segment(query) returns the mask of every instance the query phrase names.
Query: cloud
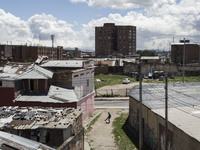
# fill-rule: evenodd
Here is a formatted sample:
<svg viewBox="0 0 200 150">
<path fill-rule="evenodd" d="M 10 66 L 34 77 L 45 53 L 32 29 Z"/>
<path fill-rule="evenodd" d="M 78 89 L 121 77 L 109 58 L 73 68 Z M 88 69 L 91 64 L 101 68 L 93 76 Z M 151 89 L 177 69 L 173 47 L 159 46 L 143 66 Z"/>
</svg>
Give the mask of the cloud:
<svg viewBox="0 0 200 150">
<path fill-rule="evenodd" d="M 24 21 L 17 17 L 9 13 L 4 12 L 1 8 L 0 10 L 0 33 L 1 31 L 0 42 L 1 44 L 5 44 L 8 41 L 12 41 L 12 44 L 21 44 L 36 45 L 51 46 L 51 35 L 55 35 L 55 46 L 74 47 L 81 47 L 82 45 L 82 41 L 78 40 L 77 32 L 73 30 L 72 29 L 73 25 L 69 24 L 65 21 L 61 20 L 58 20 L 54 17 L 52 15 L 42 14 L 41 15 L 37 14 L 29 18 L 28 21 Z"/>
<path fill-rule="evenodd" d="M 200 42 L 200 32 L 199 28 L 200 24 L 200 9 L 198 9 L 200 6 L 200 2 L 196 0 L 186 1 L 188 0 L 183 0 L 178 3 L 174 0 L 162 0 L 158 0 L 156 4 L 152 4 L 152 5 L 145 8 L 143 12 L 130 11 L 126 15 L 122 16 L 121 14 L 111 14 L 107 17 L 102 18 L 95 20 L 90 21 L 88 24 L 83 25 L 83 30 L 90 43 L 94 43 L 94 30 L 95 26 L 103 26 L 103 24 L 109 22 L 114 23 L 117 25 L 132 25 L 137 27 L 137 49 L 160 49 L 169 50 L 170 44 L 175 36 L 175 42 L 177 42 L 184 37 L 189 39 L 193 42 Z"/>
<path fill-rule="evenodd" d="M 50 35 L 55 34 L 55 46 L 73 47 L 77 47 L 80 49 L 84 49 L 95 50 L 95 26 L 103 26 L 104 23 L 114 23 L 117 25 L 132 25 L 137 27 L 137 49 L 160 49 L 169 50 L 170 44 L 174 37 L 176 42 L 177 42 L 184 37 L 188 39 L 192 42 L 200 42 L 200 4 L 199 0 L 182 0 L 178 3 L 174 0 L 145 0 L 141 2 L 138 0 L 118 0 L 114 1 L 108 0 L 102 0 L 100 5 L 99 1 L 93 0 L 70 0 L 74 2 L 89 2 L 87 3 L 93 6 L 103 7 L 108 3 L 108 7 L 116 5 L 116 7 L 123 3 L 124 5 L 130 3 L 138 6 L 139 7 L 143 6 L 142 11 L 130 11 L 124 15 L 117 13 L 112 13 L 105 17 L 97 19 L 94 19 L 87 23 L 82 25 L 82 27 L 80 31 L 73 30 L 74 25 L 70 24 L 63 20 L 60 20 L 49 14 L 37 14 L 31 17 L 26 21 L 22 20 L 18 17 L 15 16 L 0 9 L 0 44 L 10 41 L 14 44 L 30 44 L 35 45 L 39 44 L 45 46 L 51 46 L 51 40 Z"/>
<path fill-rule="evenodd" d="M 156 7 L 161 6 L 164 4 L 169 3 L 169 4 L 176 3 L 176 0 L 70 0 L 70 1 L 75 3 L 80 2 L 84 2 L 88 4 L 88 6 L 94 7 L 97 8 L 104 8 L 119 9 L 123 10 L 126 9 L 130 9 L 144 7 L 148 7 L 152 6 Z"/>
</svg>

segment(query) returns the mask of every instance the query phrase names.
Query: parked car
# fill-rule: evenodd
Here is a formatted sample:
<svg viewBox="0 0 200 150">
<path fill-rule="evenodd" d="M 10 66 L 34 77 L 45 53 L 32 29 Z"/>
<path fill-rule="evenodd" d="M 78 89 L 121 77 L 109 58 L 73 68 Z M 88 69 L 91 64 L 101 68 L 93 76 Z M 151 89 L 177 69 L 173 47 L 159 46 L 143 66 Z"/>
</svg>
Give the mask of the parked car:
<svg viewBox="0 0 200 150">
<path fill-rule="evenodd" d="M 151 72 L 148 73 L 148 78 L 151 79 L 153 78 L 153 73 Z"/>
<path fill-rule="evenodd" d="M 130 80 L 128 78 L 124 78 L 122 82 L 122 84 L 126 84 L 130 83 Z"/>
</svg>

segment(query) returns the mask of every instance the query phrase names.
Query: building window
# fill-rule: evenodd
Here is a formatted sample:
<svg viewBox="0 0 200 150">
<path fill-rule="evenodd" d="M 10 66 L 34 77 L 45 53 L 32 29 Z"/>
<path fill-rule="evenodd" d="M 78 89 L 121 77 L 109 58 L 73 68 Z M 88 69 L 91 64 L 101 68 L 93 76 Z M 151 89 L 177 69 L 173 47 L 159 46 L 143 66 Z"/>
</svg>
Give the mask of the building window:
<svg viewBox="0 0 200 150">
<path fill-rule="evenodd" d="M 2 81 L 0 81 L 0 88 L 2 85 Z"/>
<path fill-rule="evenodd" d="M 37 91 L 38 89 L 38 80 L 34 79 L 30 79 L 29 82 L 30 80 L 30 91 Z"/>
<path fill-rule="evenodd" d="M 74 77 L 78 77 L 80 75 L 74 75 Z"/>
<path fill-rule="evenodd" d="M 87 87 L 89 87 L 89 79 L 87 79 Z"/>
</svg>

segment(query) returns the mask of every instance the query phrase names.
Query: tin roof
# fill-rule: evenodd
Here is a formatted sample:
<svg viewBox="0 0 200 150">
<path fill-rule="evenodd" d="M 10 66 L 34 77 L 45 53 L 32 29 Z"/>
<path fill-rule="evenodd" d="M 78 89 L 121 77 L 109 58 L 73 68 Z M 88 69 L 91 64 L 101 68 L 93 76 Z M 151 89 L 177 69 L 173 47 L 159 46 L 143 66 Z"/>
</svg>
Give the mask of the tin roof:
<svg viewBox="0 0 200 150">
<path fill-rule="evenodd" d="M 17 149 L 27 149 L 36 150 L 40 149 L 45 150 L 54 150 L 54 148 L 52 148 L 41 143 L 31 140 L 27 139 L 28 138 L 23 138 L 23 137 L 8 133 L 1 131 L 0 132 L 0 147 L 4 144 Z"/>
<path fill-rule="evenodd" d="M 53 60 L 49 61 L 41 65 L 43 67 L 57 67 L 72 68 L 80 68 L 84 67 L 83 64 L 84 60 Z"/>
<path fill-rule="evenodd" d="M 55 128 L 59 129 L 68 128 L 69 125 L 74 123 L 78 117 L 82 114 L 81 110 L 76 109 L 72 108 L 54 108 L 56 109 L 50 108 L 42 108 L 42 109 L 38 107 L 0 107 L 0 113 L 4 114 L 8 114 L 5 116 L 0 115 L 0 127 L 1 129 L 8 128 L 23 130 L 28 129 L 47 128 Z M 7 121 L 4 120 L 8 119 L 7 120 Z"/>
<path fill-rule="evenodd" d="M 168 114 L 168 118 L 171 123 L 199 141 L 200 141 L 200 132 L 199 128 L 200 124 L 200 84 L 198 83 L 177 83 L 175 84 L 169 84 L 168 87 L 168 108 L 169 106 Z M 163 84 L 150 84 L 148 85 L 143 85 L 142 89 L 142 100 L 143 104 L 157 114 L 165 118 L 165 88 L 164 90 L 165 85 Z M 130 97 L 133 97 L 134 99 L 139 101 L 139 86 L 134 86 L 130 93 Z"/>
<path fill-rule="evenodd" d="M 3 67 L 0 68 L 0 79 L 3 80 L 11 80 L 28 79 L 47 79 L 52 78 L 53 74 L 52 72 L 36 65 L 28 63 L 20 64 L 22 63 L 10 63 L 12 64 L 8 64 Z"/>
<path fill-rule="evenodd" d="M 77 97 L 75 92 L 74 89 L 70 89 L 56 86 L 51 85 L 49 90 L 48 95 L 22 95 L 16 98 L 15 101 L 28 102 L 34 102 L 51 103 L 68 103 L 77 102 L 80 100 Z"/>
<path fill-rule="evenodd" d="M 139 59 L 144 60 L 156 60 L 160 59 L 159 56 L 143 56 Z"/>
<path fill-rule="evenodd" d="M 53 73 L 50 71 L 36 65 L 35 64 L 32 68 L 22 74 L 17 77 L 19 79 L 48 79 L 53 77 Z"/>
</svg>

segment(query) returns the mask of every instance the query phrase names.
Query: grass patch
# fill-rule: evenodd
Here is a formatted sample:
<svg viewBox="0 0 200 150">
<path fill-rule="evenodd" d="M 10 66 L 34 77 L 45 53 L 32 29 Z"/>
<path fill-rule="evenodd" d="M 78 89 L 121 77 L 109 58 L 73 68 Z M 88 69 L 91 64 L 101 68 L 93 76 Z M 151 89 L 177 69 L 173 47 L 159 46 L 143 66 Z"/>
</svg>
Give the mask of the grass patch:
<svg viewBox="0 0 200 150">
<path fill-rule="evenodd" d="M 125 78 L 129 78 L 131 82 L 135 82 L 136 80 L 133 78 L 127 76 L 119 75 L 109 74 L 105 75 L 103 74 L 99 74 L 101 75 L 96 75 L 95 78 L 94 82 L 95 88 L 96 89 L 97 89 L 104 86 L 108 85 L 121 84 L 122 84 L 122 80 Z M 100 82 L 96 81 L 96 79 L 100 79 L 102 81 Z"/>
<path fill-rule="evenodd" d="M 188 77 L 184 77 L 184 81 L 187 82 L 200 82 L 200 77 L 198 76 L 186 76 Z M 168 82 L 171 83 L 181 83 L 182 81 L 182 76 L 176 76 L 174 79 L 168 78 Z M 146 83 L 163 83 L 166 81 L 160 81 L 157 79 L 144 79 L 143 82 Z"/>
<path fill-rule="evenodd" d="M 99 74 L 101 75 L 96 75 L 94 81 L 94 85 L 96 90 L 97 89 L 104 86 L 109 85 L 122 84 L 122 80 L 125 78 L 129 78 L 131 82 L 139 82 L 137 81 L 133 78 L 127 76 L 119 75 L 109 74 L 103 75 L 105 74 Z M 185 82 L 200 82 L 200 76 L 185 76 L 184 79 Z M 170 83 L 173 83 L 182 82 L 182 76 L 177 76 L 173 79 L 168 78 L 168 82 Z M 146 83 L 163 83 L 166 81 L 160 81 L 157 79 L 144 79 L 143 82 Z M 96 81 L 96 79 L 100 79 L 102 81 L 100 82 Z"/>
<path fill-rule="evenodd" d="M 85 134 L 87 135 L 92 129 L 92 125 L 94 125 L 94 124 L 98 119 L 101 115 L 100 113 L 99 115 L 98 115 L 87 125 L 87 129 L 85 129 Z"/>
<path fill-rule="evenodd" d="M 128 118 L 128 113 L 122 113 L 119 117 L 115 118 L 115 120 L 113 122 L 113 126 L 114 128 L 112 132 L 114 134 L 115 142 L 119 149 L 120 150 L 128 150 L 136 148 L 135 146 L 126 134 L 122 128 L 125 123 L 127 118 Z"/>
</svg>

